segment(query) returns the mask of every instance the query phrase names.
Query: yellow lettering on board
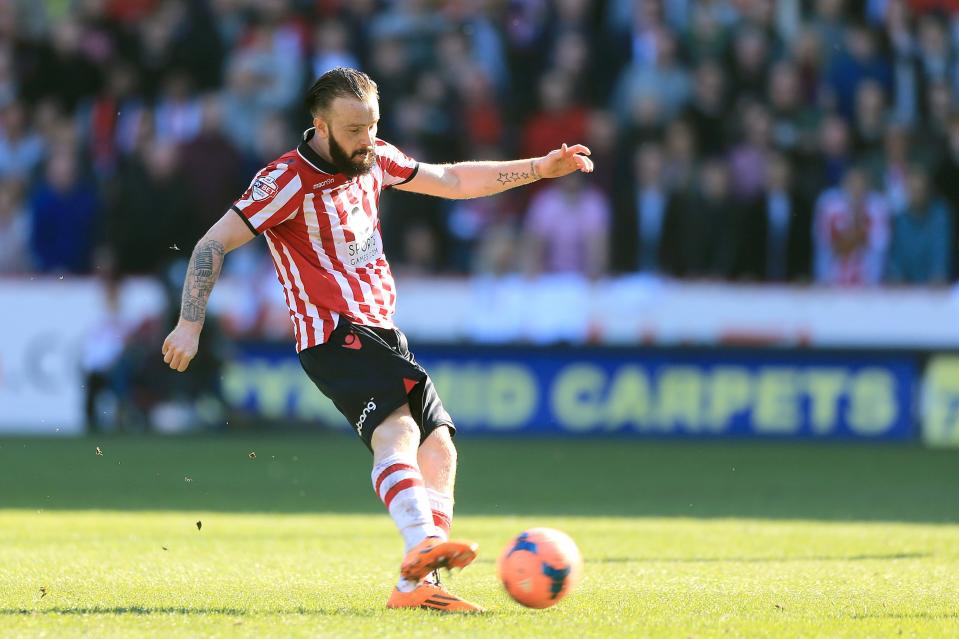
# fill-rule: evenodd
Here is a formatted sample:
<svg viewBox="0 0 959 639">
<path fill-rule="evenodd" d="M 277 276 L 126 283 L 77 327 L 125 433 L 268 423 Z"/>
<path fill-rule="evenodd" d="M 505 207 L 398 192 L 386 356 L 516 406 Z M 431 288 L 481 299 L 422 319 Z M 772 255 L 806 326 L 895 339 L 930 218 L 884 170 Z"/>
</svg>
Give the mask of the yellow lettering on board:
<svg viewBox="0 0 959 639">
<path fill-rule="evenodd" d="M 898 412 L 898 408 L 895 393 L 895 380 L 890 372 L 877 368 L 867 368 L 859 371 L 852 377 L 849 392 L 849 404 L 847 412 L 847 421 L 851 429 L 858 434 L 872 436 L 880 434 L 890 429 Z"/>
<path fill-rule="evenodd" d="M 922 437 L 925 444 L 934 447 L 959 447 L 959 392 L 959 356 L 940 355 L 932 358 L 926 369 L 922 383 L 921 407 L 922 423 Z"/>
<path fill-rule="evenodd" d="M 552 386 L 550 401 L 553 413 L 565 429 L 573 431 L 587 431 L 595 428 L 604 415 L 601 409 L 603 387 L 607 377 L 601 368 L 587 364 L 574 364 L 563 368 L 557 376 Z"/>
<path fill-rule="evenodd" d="M 682 429 L 677 424 L 684 424 L 689 431 L 694 432 L 698 431 L 701 423 L 701 403 L 703 386 L 702 375 L 698 369 L 691 367 L 678 366 L 661 369 L 658 386 L 658 425 L 666 432 Z"/>
<path fill-rule="evenodd" d="M 538 399 L 538 392 L 536 380 L 526 367 L 514 364 L 498 364 L 490 367 L 487 380 L 487 390 L 485 405 L 488 411 L 488 422 L 491 428 L 502 430 L 514 429 L 520 427 L 530 420 L 534 412 Z"/>
<path fill-rule="evenodd" d="M 485 420 L 486 414 L 483 397 L 485 392 L 484 375 L 479 366 L 475 364 L 459 364 L 448 362 L 443 362 L 431 367 L 430 375 L 443 402 L 444 406 L 453 418 L 455 424 L 459 420 L 469 424 L 474 424 Z"/>
<path fill-rule="evenodd" d="M 756 394 L 753 416 L 756 431 L 761 433 L 778 434 L 787 434 L 796 432 L 800 425 L 796 378 L 795 370 L 783 368 L 761 368 L 757 375 Z"/>
<path fill-rule="evenodd" d="M 256 398 L 257 406 L 264 417 L 275 419 L 283 417 L 287 407 L 291 388 L 287 366 L 271 364 L 262 360 L 253 360 L 243 363 L 238 363 L 225 367 L 223 384 L 224 394 L 228 401 L 235 404 L 242 403 L 251 392 Z"/>
<path fill-rule="evenodd" d="M 737 413 L 749 408 L 753 390 L 752 380 L 749 370 L 740 367 L 728 366 L 721 366 L 713 369 L 707 388 L 707 399 L 706 418 L 703 423 L 705 428 L 716 432 L 720 432 L 728 428 L 730 419 Z"/>
<path fill-rule="evenodd" d="M 847 373 L 841 369 L 821 368 L 809 368 L 806 373 L 806 384 L 810 402 L 809 416 L 812 432 L 816 434 L 825 434 L 835 430 L 837 424 L 839 400 L 845 389 L 847 381 Z"/>
<path fill-rule="evenodd" d="M 637 366 L 624 366 L 616 371 L 610 386 L 606 407 L 606 429 L 615 430 L 627 425 L 632 425 L 636 430 L 641 430 L 648 426 L 651 417 L 650 412 L 650 385 L 645 370 Z"/>
</svg>

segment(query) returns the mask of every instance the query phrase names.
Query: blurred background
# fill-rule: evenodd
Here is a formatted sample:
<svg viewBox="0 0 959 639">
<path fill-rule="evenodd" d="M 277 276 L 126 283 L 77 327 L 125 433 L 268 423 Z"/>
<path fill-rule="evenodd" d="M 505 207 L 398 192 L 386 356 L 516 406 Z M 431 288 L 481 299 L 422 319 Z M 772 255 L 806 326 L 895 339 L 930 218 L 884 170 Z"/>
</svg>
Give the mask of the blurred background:
<svg viewBox="0 0 959 639">
<path fill-rule="evenodd" d="M 199 356 L 184 376 L 166 370 L 159 353 L 162 340 L 175 323 L 184 268 L 197 238 L 230 207 L 259 168 L 294 146 L 310 121 L 301 97 L 317 75 L 342 64 L 366 70 L 380 86 L 381 136 L 422 162 L 536 157 L 565 142 L 589 145 L 597 171 L 476 200 L 446 201 L 390 191 L 381 200 L 384 242 L 400 288 L 397 321 L 432 374 L 462 434 L 850 439 L 959 444 L 959 269 L 959 0 L 0 0 L 0 433 L 174 432 L 309 428 L 351 429 L 299 369 L 286 308 L 264 243 L 256 241 L 229 255 L 211 304 Z"/>
</svg>

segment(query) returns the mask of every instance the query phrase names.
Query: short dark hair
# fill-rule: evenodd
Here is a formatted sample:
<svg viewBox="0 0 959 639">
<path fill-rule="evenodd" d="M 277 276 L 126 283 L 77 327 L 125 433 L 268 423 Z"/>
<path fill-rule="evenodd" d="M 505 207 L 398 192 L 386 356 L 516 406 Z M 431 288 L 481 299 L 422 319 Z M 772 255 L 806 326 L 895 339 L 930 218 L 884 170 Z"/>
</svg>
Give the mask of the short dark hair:
<svg viewBox="0 0 959 639">
<path fill-rule="evenodd" d="M 372 97 L 378 98 L 377 84 L 364 72 L 349 67 L 337 67 L 325 73 L 317 79 L 308 91 L 305 101 L 305 105 L 310 114 L 315 117 L 322 111 L 328 108 L 335 98 L 352 96 L 362 100 Z"/>
</svg>

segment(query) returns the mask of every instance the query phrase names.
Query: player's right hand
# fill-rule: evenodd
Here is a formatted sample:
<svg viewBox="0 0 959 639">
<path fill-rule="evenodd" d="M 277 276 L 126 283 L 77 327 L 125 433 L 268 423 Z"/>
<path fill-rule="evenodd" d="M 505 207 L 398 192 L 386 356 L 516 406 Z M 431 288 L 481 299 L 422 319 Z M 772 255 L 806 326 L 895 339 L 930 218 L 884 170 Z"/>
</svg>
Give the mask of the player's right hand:
<svg viewBox="0 0 959 639">
<path fill-rule="evenodd" d="M 178 372 L 184 372 L 198 351 L 198 346 L 200 330 L 180 324 L 167 336 L 161 348 L 165 363 Z"/>
</svg>

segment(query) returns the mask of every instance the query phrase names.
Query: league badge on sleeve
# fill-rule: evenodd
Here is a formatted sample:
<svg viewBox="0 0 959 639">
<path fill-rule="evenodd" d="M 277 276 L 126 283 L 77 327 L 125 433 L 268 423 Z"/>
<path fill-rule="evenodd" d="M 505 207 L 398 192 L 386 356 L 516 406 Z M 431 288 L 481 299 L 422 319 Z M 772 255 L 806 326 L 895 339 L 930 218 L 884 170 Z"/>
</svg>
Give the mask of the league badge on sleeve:
<svg viewBox="0 0 959 639">
<path fill-rule="evenodd" d="M 255 201 L 262 201 L 274 197 L 278 191 L 274 178 L 268 175 L 256 178 L 252 184 L 252 199 Z"/>
</svg>

